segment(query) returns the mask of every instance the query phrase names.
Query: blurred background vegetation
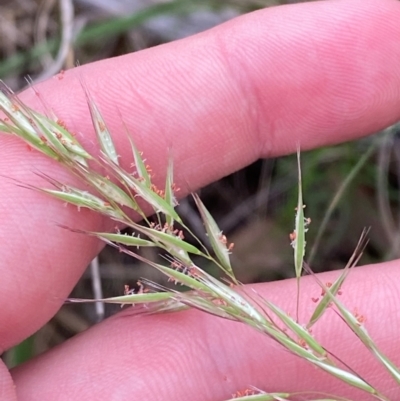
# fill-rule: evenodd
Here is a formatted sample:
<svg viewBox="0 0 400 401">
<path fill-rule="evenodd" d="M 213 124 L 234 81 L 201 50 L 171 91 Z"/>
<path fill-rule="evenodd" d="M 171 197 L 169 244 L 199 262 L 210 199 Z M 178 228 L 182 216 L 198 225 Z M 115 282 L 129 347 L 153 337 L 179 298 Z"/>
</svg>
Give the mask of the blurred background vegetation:
<svg viewBox="0 0 400 401">
<path fill-rule="evenodd" d="M 77 60 L 82 64 L 139 50 L 194 34 L 242 14 L 257 9 L 295 1 L 247 0 L 181 0 L 177 1 L 155 0 L 8 0 L 0 2 L 0 78 L 16 91 L 26 86 L 26 77 L 30 76 L 33 82 L 47 78 L 61 70 L 73 67 Z M 308 235 L 308 257 L 315 272 L 343 268 L 354 249 L 363 227 L 371 226 L 370 241 L 362 260 L 364 264 L 400 257 L 399 213 L 400 157 L 398 126 L 394 126 L 377 136 L 359 141 L 322 149 L 302 154 L 304 200 L 307 205 L 306 214 L 312 221 Z M 288 234 L 293 230 L 295 207 L 297 200 L 297 170 L 295 156 L 276 159 L 262 160 L 201 190 L 201 197 L 230 242 L 236 243 L 232 258 L 239 279 L 246 283 L 283 279 L 293 276 L 293 255 Z M 52 320 L 36 334 L 3 356 L 9 366 L 13 366 L 62 342 L 119 309 L 115 306 L 87 305 L 65 305 Z M 73 297 L 94 298 L 100 286 L 104 297 L 122 295 L 125 283 L 134 288 L 140 276 L 165 284 L 165 278 L 147 266 L 139 264 L 125 255 L 106 248 L 84 275 L 72 293 Z M 199 238 L 204 238 L 203 229 L 192 199 L 181 200 L 179 211 Z M 146 256 L 155 259 L 157 255 L 146 249 Z"/>
</svg>

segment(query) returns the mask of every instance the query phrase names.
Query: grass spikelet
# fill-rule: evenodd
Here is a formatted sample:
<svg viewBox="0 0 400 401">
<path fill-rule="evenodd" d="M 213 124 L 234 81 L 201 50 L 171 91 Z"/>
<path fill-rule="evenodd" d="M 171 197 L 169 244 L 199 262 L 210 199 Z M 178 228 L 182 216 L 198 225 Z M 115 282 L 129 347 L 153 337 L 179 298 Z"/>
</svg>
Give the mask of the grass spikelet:
<svg viewBox="0 0 400 401">
<path fill-rule="evenodd" d="M 147 304 L 160 302 L 167 301 L 174 298 L 175 294 L 171 292 L 158 292 L 156 293 L 134 293 L 127 295 L 120 296 L 100 299 L 83 299 L 69 298 L 68 302 L 77 303 L 87 303 L 104 302 L 112 304 L 127 305 Z"/>
<path fill-rule="evenodd" d="M 289 393 L 268 393 L 260 392 L 251 388 L 242 390 L 235 393 L 232 398 L 226 401 L 281 401 L 289 399 L 290 395 Z"/>
<path fill-rule="evenodd" d="M 123 180 L 124 184 L 151 206 L 156 213 L 162 213 L 176 221 L 182 223 L 181 219 L 172 206 L 156 192 L 151 188 L 150 188 L 142 182 L 132 176 L 130 176 L 126 173 L 121 170 L 114 170 L 118 176 Z"/>
<path fill-rule="evenodd" d="M 102 116 L 96 104 L 90 95 L 88 90 L 84 84 L 83 86 L 89 108 L 94 129 L 103 154 L 114 164 L 119 165 L 119 157 L 114 144 L 112 137 Z"/>
<path fill-rule="evenodd" d="M 326 350 L 315 340 L 308 330 L 298 323 L 287 314 L 280 309 L 269 301 L 265 300 L 265 303 L 270 310 L 279 318 L 281 322 L 297 336 L 297 338 L 301 339 L 303 346 L 307 346 L 311 348 L 315 352 L 319 355 L 316 355 L 321 358 L 326 358 L 327 354 Z"/>
<path fill-rule="evenodd" d="M 81 172 L 87 182 L 91 184 L 104 198 L 111 202 L 111 201 L 121 206 L 125 206 L 137 211 L 139 207 L 134 199 L 130 196 L 118 186 L 113 183 L 108 177 L 104 177 L 91 171 L 89 172 Z"/>
<path fill-rule="evenodd" d="M 236 282 L 236 280 L 231 264 L 229 256 L 229 249 L 226 238 L 211 215 L 205 207 L 201 201 L 197 194 L 193 194 L 193 197 L 202 219 L 206 229 L 209 240 L 221 267 L 230 278 Z"/>
<path fill-rule="evenodd" d="M 206 294 L 212 293 L 211 289 L 192 276 L 185 271 L 181 272 L 176 269 L 159 264 L 146 259 L 139 255 L 134 253 L 127 249 L 117 246 L 119 250 L 145 263 L 150 265 L 163 273 L 175 282 L 188 287 L 194 290 L 201 291 Z"/>
<path fill-rule="evenodd" d="M 165 194 L 165 200 L 171 207 L 172 208 L 176 207 L 178 203 L 175 198 L 174 193 L 173 169 L 173 164 L 172 157 L 170 157 L 168 163 L 167 171 L 166 175 Z M 168 215 L 166 215 L 166 221 L 169 226 L 173 226 L 174 222 L 174 220 L 172 216 Z"/>
<path fill-rule="evenodd" d="M 318 320 L 324 313 L 326 309 L 327 309 L 331 302 L 331 295 L 335 296 L 339 293 L 340 289 L 344 282 L 351 268 L 353 268 L 358 262 L 362 255 L 364 249 L 367 243 L 367 236 L 370 229 L 364 229 L 361 235 L 360 239 L 356 248 L 347 264 L 339 276 L 333 283 L 329 288 L 330 293 L 325 293 L 323 297 L 319 302 L 307 324 L 307 328 L 310 329 Z M 307 264 L 305 264 L 309 273 L 313 275 L 313 273 Z"/>
<path fill-rule="evenodd" d="M 357 313 L 352 313 L 335 297 L 330 293 L 329 289 L 325 288 L 327 292 L 331 297 L 332 302 L 334 303 L 343 319 L 356 335 L 362 342 L 371 352 L 383 365 L 397 382 L 400 384 L 400 370 L 391 362 L 389 358 L 381 352 L 363 325 L 365 318 L 364 316 Z"/>
<path fill-rule="evenodd" d="M 46 142 L 48 141 L 59 155 L 69 159 L 75 160 L 86 166 L 88 166 L 86 160 L 92 159 L 91 155 L 82 147 L 71 133 L 58 123 L 46 117 L 41 116 L 39 113 L 31 111 L 32 118 L 40 129 L 40 133 L 44 136 Z"/>
<path fill-rule="evenodd" d="M 122 210 L 115 205 L 111 205 L 110 202 L 106 201 L 95 195 L 87 191 L 84 191 L 66 184 L 63 184 L 56 180 L 44 174 L 39 174 L 58 190 L 54 190 L 45 188 L 37 188 L 27 184 L 20 184 L 20 186 L 39 191 L 47 194 L 62 201 L 78 207 L 78 209 L 82 208 L 86 208 L 110 217 L 119 221 L 123 220 L 125 215 Z"/>
<path fill-rule="evenodd" d="M 87 208 L 94 211 L 99 212 L 110 217 L 116 218 L 118 219 L 122 218 L 122 214 L 116 213 L 116 210 L 107 202 L 87 192 L 72 188 L 73 187 L 66 187 L 64 191 L 60 191 L 48 189 L 41 189 L 41 191 L 64 202 L 77 206 L 79 208 Z"/>
<path fill-rule="evenodd" d="M 32 124 L 32 120 L 29 120 L 21 110 L 21 106 L 13 92 L 0 80 L 0 107 L 2 111 L 7 117 L 0 120 L 2 126 L 5 132 L 15 135 L 22 139 L 30 146 L 38 150 L 53 159 L 58 159 L 57 154 L 50 148 L 47 145 L 40 137 L 35 126 Z M 11 101 L 12 98 L 14 102 Z"/>
<path fill-rule="evenodd" d="M 166 250 L 173 256 L 177 258 L 185 264 L 189 265 L 193 264 L 188 254 L 190 253 L 203 256 L 202 252 L 200 251 L 194 246 L 185 241 L 179 236 L 179 231 L 177 234 L 165 232 L 156 229 L 140 226 L 135 224 L 133 227 L 137 230 L 146 235 L 156 243 L 161 246 Z"/>
<path fill-rule="evenodd" d="M 130 141 L 132 152 L 134 159 L 135 165 L 137 172 L 138 176 L 142 179 L 145 185 L 148 189 L 151 189 L 151 177 L 142 157 L 141 153 L 139 151 L 136 147 L 133 140 L 130 136 L 128 136 Z"/>
<path fill-rule="evenodd" d="M 358 388 L 370 394 L 374 395 L 378 395 L 377 391 L 369 384 L 358 376 L 332 365 L 321 362 L 323 361 L 314 360 L 313 359 L 312 363 L 317 366 L 346 383 L 353 387 Z"/>
<path fill-rule="evenodd" d="M 0 80 L 0 106 L 3 112 L 7 115 L 9 121 L 2 120 L 2 124 L 6 127 L 8 132 L 13 133 L 20 136 L 28 145 L 57 160 L 64 159 L 71 159 L 84 165 L 87 165 L 86 160 L 92 158 L 71 134 L 59 124 L 55 121 L 32 110 L 19 101 L 18 97 Z"/>
<path fill-rule="evenodd" d="M 199 268 L 195 268 L 196 270 L 194 274 L 197 279 L 202 282 L 215 294 L 228 305 L 229 305 L 238 313 L 246 316 L 254 320 L 258 323 L 262 325 L 268 325 L 268 320 L 256 309 L 257 308 L 244 298 L 236 291 L 232 288 L 224 284 L 220 281 L 216 279 Z"/>
<path fill-rule="evenodd" d="M 107 241 L 122 245 L 134 247 L 156 247 L 157 245 L 152 241 L 133 236 L 133 235 L 124 234 L 116 233 L 98 232 L 82 231 L 83 234 L 94 236 L 106 242 Z"/>
<path fill-rule="evenodd" d="M 20 133 L 24 133 L 29 140 L 35 140 L 39 139 L 39 135 L 29 119 L 24 112 L 27 109 L 26 106 L 22 105 L 12 90 L 2 81 L 0 81 L 0 105 L 2 111 L 14 125 L 18 130 L 16 134 Z M 9 127 L 11 132 L 14 132 L 11 125 L 3 120 L 3 124 Z"/>
<path fill-rule="evenodd" d="M 332 304 L 334 304 L 343 320 L 350 328 L 355 333 L 357 337 L 371 352 L 382 364 L 397 382 L 400 384 L 400 369 L 385 355 L 381 352 L 363 325 L 365 318 L 364 316 L 358 313 L 353 313 L 346 308 L 337 298 L 333 292 L 332 294 L 331 288 L 326 286 L 315 276 L 316 280 L 327 296 Z M 357 255 L 354 259 L 356 264 L 361 255 Z M 359 244 L 362 243 L 361 238 Z M 387 399 L 383 397 L 379 399 Z M 374 389 L 377 395 L 376 390 Z"/>
<path fill-rule="evenodd" d="M 297 310 L 296 312 L 297 320 L 299 320 L 299 310 L 300 288 L 300 280 L 302 272 L 305 253 L 306 242 L 305 239 L 306 226 L 306 222 L 304 214 L 304 208 L 302 190 L 302 179 L 300 157 L 300 151 L 298 148 L 297 153 L 298 177 L 298 199 L 296 211 L 295 223 L 295 227 L 294 231 L 291 235 L 292 241 L 291 245 L 293 246 L 294 250 L 294 260 L 295 272 L 297 283 Z"/>
</svg>

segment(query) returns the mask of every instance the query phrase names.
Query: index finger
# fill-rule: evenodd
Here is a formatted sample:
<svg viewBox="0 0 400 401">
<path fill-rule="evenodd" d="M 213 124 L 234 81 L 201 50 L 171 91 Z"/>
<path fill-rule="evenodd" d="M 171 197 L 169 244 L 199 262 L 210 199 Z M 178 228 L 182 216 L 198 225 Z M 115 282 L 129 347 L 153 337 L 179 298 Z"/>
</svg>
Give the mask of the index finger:
<svg viewBox="0 0 400 401">
<path fill-rule="evenodd" d="M 190 38 L 141 52 L 84 66 L 66 73 L 61 80 L 55 78 L 38 86 L 37 90 L 54 111 L 73 131 L 82 133 L 82 140 L 93 149 L 93 133 L 83 92 L 78 78 L 83 77 L 115 136 L 118 150 L 123 160 L 130 161 L 126 148 L 125 124 L 161 181 L 166 164 L 167 147 L 172 147 L 178 185 L 195 189 L 242 167 L 259 158 L 289 153 L 299 144 L 304 149 L 347 140 L 372 133 L 400 119 L 400 50 L 398 45 L 400 5 L 395 0 L 350 1 L 313 3 L 269 9 L 247 15 Z M 37 329 L 55 313 L 99 247 L 95 241 L 65 231 L 56 226 L 55 222 L 78 228 L 98 229 L 106 224 L 101 218 L 90 213 L 79 213 L 37 193 L 28 193 L 5 179 L 0 184 L 1 241 L 1 270 L 4 286 L 0 293 L 0 302 L 8 307 L 0 312 L 0 326 L 3 330 L 0 340 L 0 347 L 4 349 L 16 343 Z M 8 136 L 0 141 L 0 169 L 15 178 L 34 185 L 39 183 L 32 170 L 47 172 L 59 180 L 67 179 L 67 174 Z M 32 106 L 41 106 L 30 90 L 21 97 Z"/>
</svg>

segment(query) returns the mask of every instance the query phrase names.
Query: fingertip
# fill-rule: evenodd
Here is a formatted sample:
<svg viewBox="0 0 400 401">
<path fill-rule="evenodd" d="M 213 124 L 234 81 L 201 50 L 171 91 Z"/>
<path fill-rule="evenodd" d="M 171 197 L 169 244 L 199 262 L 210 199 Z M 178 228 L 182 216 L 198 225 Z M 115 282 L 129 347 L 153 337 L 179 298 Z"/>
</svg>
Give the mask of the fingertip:
<svg viewBox="0 0 400 401">
<path fill-rule="evenodd" d="M 6 401 L 17 401 L 16 387 L 13 381 L 10 373 L 5 365 L 1 360 L 0 363 L 0 399 Z"/>
</svg>

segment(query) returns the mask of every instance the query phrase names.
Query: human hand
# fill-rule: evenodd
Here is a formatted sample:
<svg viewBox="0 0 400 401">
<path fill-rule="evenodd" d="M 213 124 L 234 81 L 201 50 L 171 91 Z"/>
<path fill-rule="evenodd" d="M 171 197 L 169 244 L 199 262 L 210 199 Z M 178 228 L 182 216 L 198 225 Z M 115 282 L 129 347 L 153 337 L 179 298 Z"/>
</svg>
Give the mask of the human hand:
<svg viewBox="0 0 400 401">
<path fill-rule="evenodd" d="M 92 128 L 79 78 L 83 78 L 100 107 L 112 133 L 121 135 L 115 139 L 123 160 L 129 160 L 125 144 L 124 122 L 160 180 L 167 160 L 166 148 L 172 145 L 177 183 L 188 184 L 193 190 L 230 173 L 261 157 L 275 156 L 293 152 L 298 144 L 304 149 L 345 141 L 373 133 L 400 119 L 400 4 L 393 0 L 350 0 L 312 3 L 274 8 L 247 15 L 191 38 L 137 53 L 88 65 L 66 72 L 62 80 L 55 78 L 36 87 L 42 97 L 72 130 L 87 134 L 87 147 L 92 146 Z M 223 400 L 238 390 L 253 385 L 269 391 L 321 390 L 360 399 L 359 393 L 342 388 L 341 384 L 290 355 L 248 327 L 209 316 L 195 310 L 177 314 L 131 318 L 122 312 L 45 354 L 13 370 L 10 376 L 3 365 L 0 370 L 0 400 L 21 400 L 120 400 L 134 398 L 145 400 Z M 54 315 L 101 246 L 98 242 L 61 229 L 53 221 L 84 229 L 99 230 L 112 226 L 101 217 L 83 211 L 78 215 L 74 210 L 34 192 L 28 194 L 9 180 L 0 180 L 1 239 L 0 348 L 4 350 L 16 344 L 37 330 Z M 400 279 L 396 261 L 354 270 L 347 280 L 343 299 L 346 304 L 361 307 L 368 319 L 367 328 L 382 350 L 400 365 L 398 338 L 400 328 L 399 291 L 394 284 Z M 361 346 L 354 346 L 354 338 L 345 326 L 326 319 L 316 333 L 338 355 L 350 360 L 353 368 L 394 399 L 399 398 L 400 390 Z M 0 141 L 0 168 L 3 174 L 34 185 L 40 183 L 34 171 L 48 172 L 61 181 L 71 177 L 52 163 L 8 135 Z M 286 295 L 295 291 L 295 282 L 289 280 L 258 286 L 259 291 L 286 310 L 294 310 L 293 298 Z M 31 90 L 21 98 L 33 107 L 41 107 Z M 303 278 L 303 295 L 315 288 L 313 279 Z M 336 275 L 324 274 L 324 282 Z"/>
</svg>

